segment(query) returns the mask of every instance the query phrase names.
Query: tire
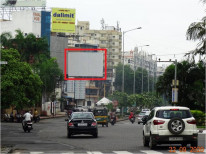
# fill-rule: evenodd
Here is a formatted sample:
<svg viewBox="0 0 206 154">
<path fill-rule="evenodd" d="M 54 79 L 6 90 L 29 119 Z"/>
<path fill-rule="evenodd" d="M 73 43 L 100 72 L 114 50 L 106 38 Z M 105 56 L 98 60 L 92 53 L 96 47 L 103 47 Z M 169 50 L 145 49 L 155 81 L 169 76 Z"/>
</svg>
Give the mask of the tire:
<svg viewBox="0 0 206 154">
<path fill-rule="evenodd" d="M 154 149 L 155 149 L 156 145 L 156 144 L 152 138 L 151 133 L 150 135 L 149 146 L 151 150 Z"/>
<path fill-rule="evenodd" d="M 26 129 L 24 127 L 24 132 L 26 132 Z"/>
<path fill-rule="evenodd" d="M 143 145 L 145 146 L 149 146 L 149 141 L 144 135 L 143 133 Z"/>
<path fill-rule="evenodd" d="M 30 129 L 28 129 L 29 134 L 30 133 Z"/>
<path fill-rule="evenodd" d="M 198 141 L 194 141 L 191 143 L 191 147 L 198 147 Z"/>
<path fill-rule="evenodd" d="M 102 124 L 102 127 L 104 127 L 104 124 Z"/>
<path fill-rule="evenodd" d="M 185 124 L 183 120 L 179 118 L 174 118 L 170 120 L 168 124 L 168 129 L 171 133 L 176 135 L 180 134 L 184 131 L 185 127 Z"/>
<path fill-rule="evenodd" d="M 108 121 L 106 124 L 106 127 L 108 127 Z"/>
<path fill-rule="evenodd" d="M 71 132 L 70 134 L 68 130 L 67 132 L 67 138 L 71 138 Z"/>
<path fill-rule="evenodd" d="M 96 133 L 94 134 L 93 135 L 94 138 L 98 138 L 98 133 Z"/>
<path fill-rule="evenodd" d="M 185 142 L 181 144 L 183 148 L 184 147 L 187 147 L 187 142 L 186 144 Z"/>
<path fill-rule="evenodd" d="M 140 122 L 137 123 L 140 124 Z"/>
</svg>

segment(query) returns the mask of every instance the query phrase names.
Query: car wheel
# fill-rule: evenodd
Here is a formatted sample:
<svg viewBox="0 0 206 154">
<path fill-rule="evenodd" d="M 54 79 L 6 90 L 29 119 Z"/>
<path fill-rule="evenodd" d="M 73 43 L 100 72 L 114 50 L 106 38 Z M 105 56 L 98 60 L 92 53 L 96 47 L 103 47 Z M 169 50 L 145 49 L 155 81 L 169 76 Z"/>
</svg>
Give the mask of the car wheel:
<svg viewBox="0 0 206 154">
<path fill-rule="evenodd" d="M 71 132 L 70 134 L 68 130 L 67 132 L 67 138 L 71 138 Z"/>
<path fill-rule="evenodd" d="M 182 145 L 181 143 L 182 147 L 187 147 L 187 143 L 182 143 Z"/>
<path fill-rule="evenodd" d="M 137 123 L 140 124 L 140 122 Z"/>
<path fill-rule="evenodd" d="M 191 147 L 198 147 L 198 141 L 195 141 L 191 143 Z"/>
<path fill-rule="evenodd" d="M 183 120 L 179 118 L 174 118 L 170 120 L 168 124 L 168 128 L 171 133 L 177 135 L 183 132 L 185 128 L 185 124 Z"/>
<path fill-rule="evenodd" d="M 156 144 L 152 138 L 152 136 L 150 134 L 149 146 L 151 150 L 155 148 L 156 146 Z"/>
<path fill-rule="evenodd" d="M 94 134 L 93 135 L 94 138 L 98 138 L 98 133 L 96 133 Z"/>
<path fill-rule="evenodd" d="M 149 146 L 149 141 L 144 135 L 143 133 L 143 145 L 145 146 Z"/>
</svg>

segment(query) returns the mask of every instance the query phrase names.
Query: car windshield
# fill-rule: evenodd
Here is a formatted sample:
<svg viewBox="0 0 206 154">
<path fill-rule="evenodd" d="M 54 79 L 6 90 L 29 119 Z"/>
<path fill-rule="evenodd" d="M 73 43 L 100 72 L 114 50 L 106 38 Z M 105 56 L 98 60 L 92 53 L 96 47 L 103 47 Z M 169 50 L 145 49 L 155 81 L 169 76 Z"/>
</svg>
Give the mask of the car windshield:
<svg viewBox="0 0 206 154">
<path fill-rule="evenodd" d="M 192 117 L 192 116 L 189 110 L 174 110 L 176 111 L 172 110 L 160 110 L 156 112 L 156 117 L 166 119 L 171 119 L 176 117 L 179 118 L 183 119 Z"/>
<path fill-rule="evenodd" d="M 92 119 L 93 117 L 94 116 L 90 113 L 73 113 L 72 115 L 72 119 Z"/>
<path fill-rule="evenodd" d="M 138 115 L 143 116 L 147 113 L 145 112 L 139 112 L 141 113 Z"/>
<path fill-rule="evenodd" d="M 94 110 L 94 116 L 103 116 L 107 115 L 107 111 L 105 110 Z"/>
</svg>

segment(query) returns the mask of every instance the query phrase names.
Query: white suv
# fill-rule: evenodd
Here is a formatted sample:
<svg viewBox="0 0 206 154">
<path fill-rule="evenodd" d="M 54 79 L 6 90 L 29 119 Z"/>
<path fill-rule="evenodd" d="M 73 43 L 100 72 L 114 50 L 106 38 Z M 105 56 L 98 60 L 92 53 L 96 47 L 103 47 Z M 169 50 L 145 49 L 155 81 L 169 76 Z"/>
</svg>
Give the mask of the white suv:
<svg viewBox="0 0 206 154">
<path fill-rule="evenodd" d="M 143 117 L 142 121 L 144 126 L 143 129 L 143 142 L 144 146 L 149 146 L 152 150 L 158 144 L 182 144 L 182 146 L 186 147 L 188 143 L 189 144 L 193 147 L 197 147 L 198 143 L 198 131 L 196 126 L 196 122 L 194 118 L 190 112 L 189 108 L 185 107 L 173 106 L 166 106 L 164 107 L 157 107 L 152 110 L 148 116 Z"/>
</svg>

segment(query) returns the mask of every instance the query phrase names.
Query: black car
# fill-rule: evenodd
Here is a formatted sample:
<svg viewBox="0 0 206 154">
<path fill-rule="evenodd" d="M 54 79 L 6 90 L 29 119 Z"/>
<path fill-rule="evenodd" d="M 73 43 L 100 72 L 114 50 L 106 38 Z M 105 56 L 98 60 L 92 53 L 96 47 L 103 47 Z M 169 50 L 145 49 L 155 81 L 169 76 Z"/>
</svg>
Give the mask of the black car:
<svg viewBox="0 0 206 154">
<path fill-rule="evenodd" d="M 67 123 L 67 137 L 69 138 L 72 136 L 70 135 L 81 134 L 90 134 L 94 136 L 96 139 L 98 136 L 98 132 L 97 121 L 96 121 L 94 116 L 92 112 L 74 112 L 70 115 L 72 116 L 68 119 L 66 119 Z"/>
</svg>

